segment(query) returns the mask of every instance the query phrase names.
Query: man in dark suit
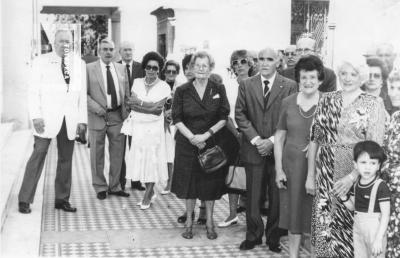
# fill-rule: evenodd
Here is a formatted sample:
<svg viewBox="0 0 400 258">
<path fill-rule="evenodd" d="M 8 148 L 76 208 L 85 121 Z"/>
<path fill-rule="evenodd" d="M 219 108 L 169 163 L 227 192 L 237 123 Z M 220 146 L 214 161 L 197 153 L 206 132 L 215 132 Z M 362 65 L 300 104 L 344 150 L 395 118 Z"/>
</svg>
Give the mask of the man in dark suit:
<svg viewBox="0 0 400 258">
<path fill-rule="evenodd" d="M 296 46 L 296 50 L 297 60 L 305 56 L 311 55 L 315 55 L 316 40 L 306 37 L 301 37 L 297 42 Z M 336 76 L 333 70 L 326 67 L 324 67 L 325 78 L 321 85 L 320 84 L 319 90 L 323 92 L 327 92 L 336 91 L 337 88 L 336 83 Z M 282 71 L 282 75 L 290 79 L 295 80 L 295 71 L 293 66 Z"/>
<path fill-rule="evenodd" d="M 129 85 L 129 95 L 133 84 L 133 81 L 137 78 L 143 78 L 145 74 L 141 66 L 141 63 L 134 61 L 133 58 L 134 46 L 132 42 L 125 41 L 120 44 L 119 54 L 120 52 L 121 60 L 117 63 L 123 64 L 125 68 L 128 75 Z M 123 159 L 120 178 L 120 183 L 123 190 L 125 189 L 126 181 L 126 166 L 125 159 Z M 145 190 L 140 181 L 131 181 L 131 187 L 141 191 Z M 131 143 L 131 137 L 129 136 L 124 140 L 128 140 L 129 146 Z M 126 146 L 124 146 L 124 158 L 125 156 Z"/>
<path fill-rule="evenodd" d="M 241 147 L 242 157 L 246 172 L 246 186 L 247 194 L 246 221 L 247 225 L 246 240 L 241 243 L 240 250 L 249 250 L 262 243 L 262 237 L 264 233 L 264 227 L 260 212 L 260 201 L 264 192 L 264 188 L 266 185 L 268 190 L 269 207 L 267 224 L 265 230 L 267 244 L 272 251 L 277 252 L 281 251 L 279 244 L 280 236 L 284 234 L 284 230 L 278 228 L 279 216 L 279 193 L 275 181 L 274 156 L 272 155 L 275 129 L 278 122 L 280 108 L 282 99 L 296 92 L 297 86 L 295 82 L 280 75 L 276 71 L 279 61 L 278 52 L 270 47 L 260 51 L 258 56 L 260 73 L 243 81 L 239 84 L 239 90 L 235 110 L 235 119 L 239 128 L 243 133 L 245 138 Z"/>
<path fill-rule="evenodd" d="M 103 39 L 100 44 L 99 50 L 100 60 L 87 65 L 87 91 L 88 113 L 89 140 L 91 146 L 90 153 L 92 176 L 92 184 L 97 194 L 97 198 L 103 201 L 107 196 L 107 189 L 109 194 L 125 197 L 130 195 L 122 191 L 119 180 L 121 171 L 125 141 L 124 135 L 121 132 L 122 122 L 127 116 L 127 111 L 125 105 L 125 99 L 129 93 L 129 83 L 127 74 L 123 65 L 111 62 L 115 53 L 114 44 L 111 40 Z M 110 162 L 109 181 L 108 186 L 104 174 L 104 161 L 105 141 L 106 135 L 109 143 L 109 158 Z"/>
</svg>

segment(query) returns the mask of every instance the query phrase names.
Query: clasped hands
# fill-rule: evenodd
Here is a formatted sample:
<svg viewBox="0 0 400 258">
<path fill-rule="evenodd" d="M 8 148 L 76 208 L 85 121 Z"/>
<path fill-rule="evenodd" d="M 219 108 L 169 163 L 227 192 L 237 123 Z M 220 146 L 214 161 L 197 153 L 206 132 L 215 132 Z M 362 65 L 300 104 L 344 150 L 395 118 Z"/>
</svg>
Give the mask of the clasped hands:
<svg viewBox="0 0 400 258">
<path fill-rule="evenodd" d="M 273 149 L 273 144 L 271 140 L 267 139 L 263 139 L 259 138 L 255 143 L 256 149 L 257 147 L 258 153 L 262 156 L 266 156 L 271 154 Z"/>
<path fill-rule="evenodd" d="M 192 137 L 189 139 L 191 144 L 195 146 L 201 150 L 202 149 L 206 146 L 206 140 L 209 138 L 208 133 L 203 133 L 205 134 L 197 134 Z"/>
</svg>

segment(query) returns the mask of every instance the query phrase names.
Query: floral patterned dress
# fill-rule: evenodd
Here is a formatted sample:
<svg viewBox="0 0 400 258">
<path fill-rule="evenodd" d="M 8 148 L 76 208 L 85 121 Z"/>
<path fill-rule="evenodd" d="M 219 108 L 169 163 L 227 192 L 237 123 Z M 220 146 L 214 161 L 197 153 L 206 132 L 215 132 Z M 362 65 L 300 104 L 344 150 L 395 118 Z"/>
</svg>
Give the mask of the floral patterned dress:
<svg viewBox="0 0 400 258">
<path fill-rule="evenodd" d="M 400 257 L 400 111 L 393 113 L 385 135 L 384 147 L 386 151 L 388 158 L 382 169 L 382 177 L 387 183 L 391 192 L 391 211 L 388 228 L 388 243 L 386 255 L 389 258 Z"/>
<path fill-rule="evenodd" d="M 351 172 L 353 168 L 353 147 L 357 142 L 365 140 L 373 140 L 383 145 L 386 115 L 382 99 L 362 92 L 352 103 L 345 107 L 343 105 L 342 91 L 325 93 L 319 103 L 311 128 L 311 140 L 319 145 L 316 160 L 316 193 L 313 205 L 311 229 L 312 243 L 315 248 L 316 257 L 338 257 L 342 258 L 353 257 L 353 214 L 331 193 L 334 183 Z"/>
</svg>

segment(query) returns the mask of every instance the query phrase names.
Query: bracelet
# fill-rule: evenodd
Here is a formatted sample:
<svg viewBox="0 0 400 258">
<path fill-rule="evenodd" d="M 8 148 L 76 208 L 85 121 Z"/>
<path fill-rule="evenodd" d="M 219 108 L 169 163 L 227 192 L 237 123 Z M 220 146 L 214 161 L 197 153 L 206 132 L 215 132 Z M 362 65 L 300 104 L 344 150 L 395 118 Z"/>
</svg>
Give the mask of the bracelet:
<svg viewBox="0 0 400 258">
<path fill-rule="evenodd" d="M 344 200 L 342 200 L 341 198 L 337 198 L 339 199 L 339 202 L 343 203 L 347 202 L 350 198 L 350 196 L 348 195 L 346 195 L 346 199 Z"/>
<path fill-rule="evenodd" d="M 209 135 L 212 136 L 214 135 L 214 132 L 210 129 L 209 128 L 207 132 L 211 134 Z"/>
</svg>

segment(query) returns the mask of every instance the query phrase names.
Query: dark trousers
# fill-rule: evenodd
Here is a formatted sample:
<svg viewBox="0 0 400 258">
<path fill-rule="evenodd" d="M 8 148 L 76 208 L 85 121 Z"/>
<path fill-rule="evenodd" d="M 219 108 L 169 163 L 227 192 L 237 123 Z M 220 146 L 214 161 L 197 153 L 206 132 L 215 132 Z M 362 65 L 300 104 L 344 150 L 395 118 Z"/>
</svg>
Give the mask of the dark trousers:
<svg viewBox="0 0 400 258">
<path fill-rule="evenodd" d="M 124 144 L 123 155 L 123 159 L 121 169 L 120 179 L 119 179 L 121 186 L 122 189 L 124 189 L 126 184 L 126 164 L 125 160 L 126 144 Z M 125 136 L 125 141 L 129 142 L 128 143 L 129 148 L 131 145 L 132 136 Z"/>
<path fill-rule="evenodd" d="M 72 160 L 74 145 L 74 140 L 68 140 L 66 125 L 64 120 L 61 128 L 56 138 L 57 138 L 58 159 L 56 172 L 55 185 L 55 202 L 58 203 L 69 202 L 72 177 Z M 34 148 L 31 156 L 27 163 L 25 172 L 18 198 L 20 202 L 33 203 L 35 193 L 43 168 L 51 139 L 34 136 Z"/>
<path fill-rule="evenodd" d="M 279 191 L 275 182 L 275 174 L 274 161 L 272 157 L 267 157 L 262 164 L 245 164 L 246 176 L 246 187 L 247 193 L 246 212 L 246 220 L 247 226 L 246 239 L 252 241 L 262 238 L 264 231 L 264 226 L 260 211 L 261 201 L 266 198 L 262 198 L 263 194 L 267 193 L 269 201 L 269 207 L 267 220 L 267 224 L 265 228 L 266 242 L 270 245 L 278 245 L 281 237 L 285 232 L 284 230 L 278 228 L 279 218 Z M 263 188 L 266 187 L 267 191 Z"/>
</svg>

